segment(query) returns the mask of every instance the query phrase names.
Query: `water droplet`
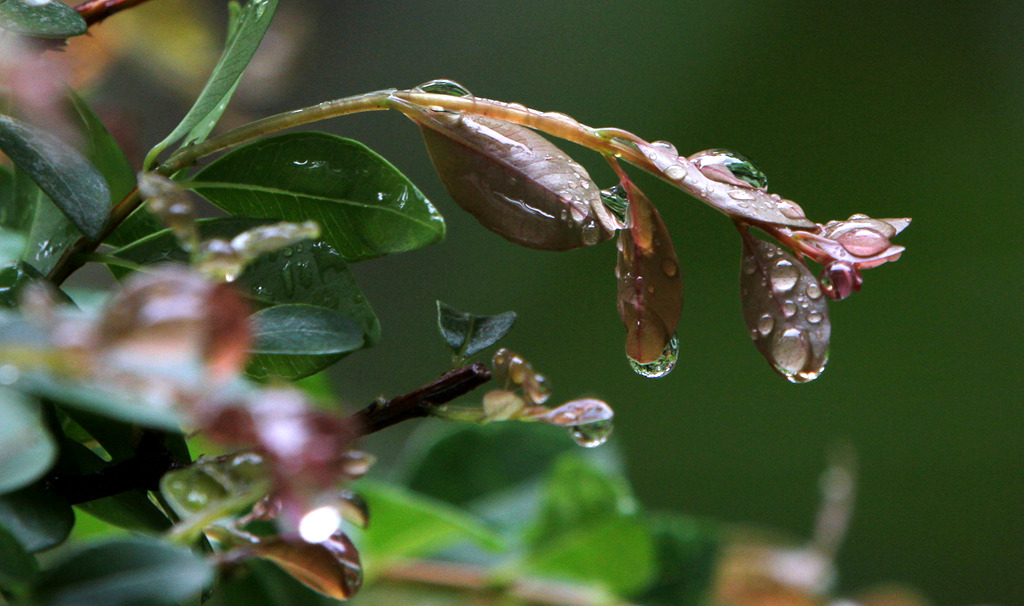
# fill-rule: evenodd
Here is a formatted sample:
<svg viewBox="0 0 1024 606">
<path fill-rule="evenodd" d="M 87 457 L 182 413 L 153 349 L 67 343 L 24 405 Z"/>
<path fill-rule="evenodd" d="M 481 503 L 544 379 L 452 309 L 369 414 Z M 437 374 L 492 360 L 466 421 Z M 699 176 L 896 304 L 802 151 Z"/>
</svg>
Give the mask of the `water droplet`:
<svg viewBox="0 0 1024 606">
<path fill-rule="evenodd" d="M 780 293 L 787 292 L 793 288 L 799 280 L 800 274 L 796 266 L 791 262 L 785 259 L 781 259 L 770 271 L 770 279 L 773 290 Z"/>
<path fill-rule="evenodd" d="M 677 164 L 673 164 L 664 169 L 664 174 L 670 179 L 678 181 L 684 179 L 688 175 L 684 166 Z"/>
<path fill-rule="evenodd" d="M 810 347 L 807 339 L 801 330 L 794 328 L 790 328 L 782 333 L 774 343 L 771 351 L 774 365 L 777 370 L 792 381 L 792 377 L 803 371 L 811 356 Z"/>
<path fill-rule="evenodd" d="M 803 209 L 793 201 L 785 199 L 777 200 L 777 206 L 781 214 L 791 219 L 800 219 L 805 217 Z"/>
<path fill-rule="evenodd" d="M 415 91 L 461 97 L 472 97 L 470 91 L 458 83 L 451 80 L 443 79 L 438 79 L 426 82 L 413 89 Z"/>
<path fill-rule="evenodd" d="M 667 151 L 673 155 L 677 156 L 679 155 L 676 147 L 671 142 L 665 141 L 655 141 L 650 144 L 653 146 Z"/>
<path fill-rule="evenodd" d="M 735 200 L 740 201 L 752 201 L 756 199 L 756 194 L 750 190 L 737 188 L 729 191 L 728 195 Z"/>
<path fill-rule="evenodd" d="M 781 309 L 784 315 L 788 318 L 793 316 L 798 312 L 796 304 L 792 301 L 785 301 L 782 305 Z"/>
<path fill-rule="evenodd" d="M 730 175 L 734 178 L 755 188 L 766 189 L 768 185 L 767 177 L 761 169 L 751 160 L 735 152 L 722 149 L 713 149 L 697 153 L 689 158 L 708 178 L 722 182 L 731 182 L 726 177 Z M 723 175 L 721 171 L 725 171 L 728 175 Z"/>
<path fill-rule="evenodd" d="M 671 259 L 664 259 L 662 263 L 662 269 L 666 276 L 673 277 L 677 275 L 678 271 L 678 265 L 675 260 Z"/>
<path fill-rule="evenodd" d="M 822 291 L 819 285 L 813 283 L 808 285 L 806 289 L 806 293 L 809 298 L 815 300 L 819 299 L 822 295 Z"/>
<path fill-rule="evenodd" d="M 811 312 L 808 316 L 807 321 L 812 324 L 816 324 L 820 323 L 823 319 L 823 315 L 818 312 Z"/>
<path fill-rule="evenodd" d="M 770 334 L 774 327 L 774 318 L 769 314 L 763 314 L 758 321 L 757 330 L 762 336 L 766 336 Z"/>
<path fill-rule="evenodd" d="M 852 255 L 860 257 L 870 257 L 881 253 L 891 246 L 889 239 L 883 234 L 871 228 L 856 228 L 841 234 L 834 238 Z"/>
<path fill-rule="evenodd" d="M 311 510 L 300 519 L 298 531 L 303 540 L 309 543 L 320 543 L 327 540 L 340 528 L 342 517 L 336 508 L 331 506 L 324 506 Z"/>
<path fill-rule="evenodd" d="M 588 448 L 596 447 L 606 442 L 613 430 L 613 421 L 607 420 L 571 427 L 569 429 L 569 433 L 572 439 L 579 445 Z"/>
<path fill-rule="evenodd" d="M 645 364 L 636 361 L 628 357 L 631 366 L 636 373 L 647 378 L 659 378 L 668 375 L 674 367 L 678 359 L 678 339 L 674 334 L 666 346 L 659 358 L 652 362 Z"/>
</svg>

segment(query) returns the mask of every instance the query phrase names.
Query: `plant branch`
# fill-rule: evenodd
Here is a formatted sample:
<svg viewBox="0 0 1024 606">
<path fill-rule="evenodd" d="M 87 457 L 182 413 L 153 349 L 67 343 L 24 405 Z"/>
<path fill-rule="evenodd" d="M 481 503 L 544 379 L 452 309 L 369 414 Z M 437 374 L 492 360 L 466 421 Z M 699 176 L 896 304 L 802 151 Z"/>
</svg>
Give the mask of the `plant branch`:
<svg viewBox="0 0 1024 606">
<path fill-rule="evenodd" d="M 400 583 L 415 583 L 469 591 L 479 594 L 496 594 L 495 603 L 504 603 L 500 598 L 512 598 L 536 605 L 565 606 L 630 606 L 627 602 L 619 601 L 605 592 L 587 586 L 527 577 L 519 577 L 509 583 L 503 583 L 487 570 L 478 566 L 440 561 L 413 560 L 384 571 L 381 576 L 388 581 Z"/>
<path fill-rule="evenodd" d="M 490 380 L 491 374 L 487 367 L 480 363 L 475 363 L 445 373 L 433 381 L 411 392 L 387 401 L 377 401 L 349 417 L 358 428 L 359 435 L 369 435 L 408 419 L 429 416 L 433 407 L 446 403 L 469 392 Z"/>
<path fill-rule="evenodd" d="M 78 5 L 74 8 L 85 21 L 88 27 L 100 22 L 112 15 L 123 10 L 142 4 L 149 0 L 89 0 Z"/>
</svg>

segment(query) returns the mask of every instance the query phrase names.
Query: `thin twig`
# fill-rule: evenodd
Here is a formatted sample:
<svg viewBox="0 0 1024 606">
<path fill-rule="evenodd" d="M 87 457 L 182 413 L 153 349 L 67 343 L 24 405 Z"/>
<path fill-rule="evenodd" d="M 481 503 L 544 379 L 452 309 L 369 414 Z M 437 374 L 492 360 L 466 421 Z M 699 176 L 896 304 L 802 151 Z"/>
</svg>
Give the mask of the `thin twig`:
<svg viewBox="0 0 1024 606">
<path fill-rule="evenodd" d="M 85 21 L 88 27 L 100 22 L 112 15 L 116 13 L 141 4 L 149 0 L 88 0 L 74 8 Z"/>
</svg>

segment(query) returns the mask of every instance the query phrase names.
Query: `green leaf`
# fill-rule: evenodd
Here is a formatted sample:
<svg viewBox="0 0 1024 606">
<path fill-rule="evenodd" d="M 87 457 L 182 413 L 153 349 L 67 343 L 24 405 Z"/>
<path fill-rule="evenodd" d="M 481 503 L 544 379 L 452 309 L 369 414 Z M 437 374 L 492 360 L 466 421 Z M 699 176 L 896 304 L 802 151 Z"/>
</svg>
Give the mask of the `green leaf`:
<svg viewBox="0 0 1024 606">
<path fill-rule="evenodd" d="M 376 563 L 367 568 L 383 567 L 385 563 L 399 558 L 428 555 L 458 542 L 471 541 L 490 550 L 500 549 L 504 543 L 494 532 L 464 512 L 447 504 L 396 486 L 363 480 L 353 488 L 365 498 L 373 517 L 370 527 L 365 534 L 359 549 Z"/>
<path fill-rule="evenodd" d="M 33 267 L 22 262 L 17 263 L 0 268 L 0 307 L 13 308 L 18 306 L 19 293 L 25 285 L 35 280 L 44 279 L 44 276 Z"/>
<path fill-rule="evenodd" d="M 307 304 L 289 304 L 267 308 L 252 315 L 253 344 L 250 350 L 254 355 L 247 368 L 247 373 L 258 378 L 274 377 L 296 379 L 314 374 L 336 362 L 345 354 L 361 348 L 364 344 L 362 328 L 336 311 Z"/>
<path fill-rule="evenodd" d="M 218 582 L 205 606 L 246 606 L 280 604 L 291 606 L 337 606 L 339 602 L 318 593 L 307 587 L 285 572 L 278 566 L 267 561 L 254 558 L 245 561 Z"/>
<path fill-rule="evenodd" d="M 147 168 L 151 166 L 160 152 L 183 137 L 182 146 L 204 140 L 214 127 L 227 106 L 232 95 L 272 20 L 278 4 L 277 0 L 248 0 L 244 7 L 232 2 L 231 21 L 225 48 L 209 79 L 193 106 L 175 129 L 149 152 L 144 164 Z"/>
<path fill-rule="evenodd" d="M 72 8 L 60 2 L 41 3 L 24 0 L 0 0 L 0 28 L 26 35 L 47 38 L 66 38 L 84 34 L 87 30 L 87 25 L 82 17 Z"/>
<path fill-rule="evenodd" d="M 196 595 L 213 580 L 212 563 L 199 558 L 186 548 L 173 546 L 161 541 L 140 539 L 110 541 L 89 546 L 44 572 L 37 589 L 36 598 L 43 606 L 66 606 L 92 604 L 103 604 L 109 606 L 127 606 L 137 604 L 174 604 Z"/>
<path fill-rule="evenodd" d="M 37 552 L 57 545 L 63 542 L 71 532 L 75 520 L 73 511 L 64 498 L 36 484 L 26 488 L 0 496 L 0 525 L 13 535 L 29 552 Z"/>
<path fill-rule="evenodd" d="M 0 226 L 0 266 L 7 266 L 17 262 L 25 248 L 26 242 L 25 236 L 16 232 L 4 229 Z"/>
<path fill-rule="evenodd" d="M 478 316 L 460 311 L 440 301 L 437 301 L 438 325 L 443 338 L 460 361 L 496 343 L 510 331 L 517 317 L 515 313 L 511 311 L 491 316 Z"/>
<path fill-rule="evenodd" d="M 585 583 L 598 584 L 619 595 L 630 595 L 646 587 L 656 573 L 656 561 L 653 541 L 645 526 L 636 518 L 617 517 L 606 519 L 584 527 L 577 528 L 574 532 L 559 534 L 531 552 L 524 561 L 524 568 L 533 574 L 568 579 Z"/>
<path fill-rule="evenodd" d="M 84 146 L 82 150 L 87 159 L 95 166 L 104 177 L 109 187 L 111 204 L 116 204 L 128 195 L 136 184 L 135 172 L 118 144 L 92 109 L 76 94 L 70 92 L 68 96 L 73 110 L 76 126 L 81 133 Z M 105 239 L 105 243 L 114 246 L 122 246 L 162 229 L 162 223 L 146 209 L 139 208 L 131 214 Z"/>
<path fill-rule="evenodd" d="M 22 171 L 18 170 L 16 174 L 20 207 L 30 209 L 27 228 L 28 233 L 27 242 L 21 259 L 42 274 L 46 274 L 51 270 L 67 248 L 81 237 L 82 233 L 74 224 Z"/>
<path fill-rule="evenodd" d="M 15 202 L 15 189 L 13 172 L 6 166 L 0 165 L 0 227 L 12 227 L 16 228 L 20 227 L 18 220 L 12 221 L 10 215 L 16 211 Z"/>
<path fill-rule="evenodd" d="M 56 444 L 44 424 L 39 404 L 17 391 L 7 388 L 0 388 L 0 493 L 10 492 L 29 485 L 48 471 L 56 460 L 57 454 Z"/>
<path fill-rule="evenodd" d="M 715 566 L 722 538 L 720 529 L 711 524 L 676 514 L 650 515 L 646 521 L 655 541 L 658 565 L 658 573 L 652 583 L 639 597 L 638 602 L 651 606 L 701 606 L 706 604 L 706 594 L 714 578 Z"/>
<path fill-rule="evenodd" d="M 379 322 L 340 254 L 324 242 L 300 244 L 260 256 L 247 267 L 236 283 L 248 290 L 249 295 L 260 305 L 307 303 L 335 310 L 356 323 L 364 330 L 364 346 L 370 347 L 380 339 Z M 170 231 L 166 229 L 118 250 L 114 255 L 141 265 L 164 261 L 186 262 L 189 255 L 180 249 Z M 220 238 L 229 239 L 246 230 L 270 222 L 264 219 L 225 218 L 198 221 L 202 239 Z M 111 269 L 118 278 L 128 271 L 116 267 Z"/>
<path fill-rule="evenodd" d="M 26 550 L 13 534 L 0 526 L 0 588 L 9 589 L 28 586 L 36 578 L 38 567 L 35 558 Z"/>
<path fill-rule="evenodd" d="M 72 222 L 84 234 L 92 240 L 98 240 L 101 236 L 108 217 L 110 206 L 110 191 L 105 180 L 96 168 L 77 151 L 55 137 L 33 126 L 0 114 L 0 147 L 18 168 L 23 170 Z"/>
<path fill-rule="evenodd" d="M 391 164 L 361 143 L 324 133 L 300 132 L 261 139 L 232 151 L 197 173 L 192 182 L 183 183 L 232 215 L 294 221 L 313 220 L 321 225 L 323 240 L 350 262 L 418 248 L 440 241 L 445 231 L 443 219 L 417 188 Z"/>
</svg>

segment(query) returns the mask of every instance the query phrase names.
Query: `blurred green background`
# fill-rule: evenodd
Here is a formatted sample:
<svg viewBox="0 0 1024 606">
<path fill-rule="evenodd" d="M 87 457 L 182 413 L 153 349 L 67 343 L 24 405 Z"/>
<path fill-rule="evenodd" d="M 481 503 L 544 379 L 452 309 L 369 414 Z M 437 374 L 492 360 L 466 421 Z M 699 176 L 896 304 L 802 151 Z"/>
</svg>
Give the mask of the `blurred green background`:
<svg viewBox="0 0 1024 606">
<path fill-rule="evenodd" d="M 753 348 L 741 318 L 738 296 L 739 241 L 728 219 L 674 189 L 633 171 L 671 229 L 686 280 L 686 303 L 680 327 L 680 365 L 664 380 L 642 380 L 625 364 L 622 327 L 615 311 L 614 245 L 556 255 L 521 249 L 484 230 L 454 205 L 433 173 L 416 128 L 398 114 L 357 115 L 321 125 L 321 129 L 362 140 L 407 172 L 450 221 L 447 241 L 426 250 L 364 263 L 355 269 L 384 326 L 382 343 L 340 364 L 335 381 L 351 406 L 411 389 L 444 370 L 449 358 L 434 326 L 434 299 L 480 314 L 516 310 L 521 318 L 506 344 L 524 355 L 554 383 L 554 402 L 589 394 L 608 400 L 617 410 L 615 440 L 625 452 L 638 495 L 650 509 L 669 509 L 772 528 L 808 538 L 818 503 L 817 481 L 830 446 L 849 439 L 860 454 L 860 483 L 853 522 L 838 562 L 844 592 L 885 581 L 909 582 L 943 605 L 1024 603 L 1024 395 L 1021 358 L 1024 201 L 1024 2 L 893 3 L 764 1 L 746 2 L 348 2 L 322 0 L 282 4 L 273 32 L 300 34 L 295 61 L 271 77 L 246 83 L 240 107 L 258 115 L 385 87 L 409 87 L 433 78 L 454 78 L 479 95 L 570 114 L 588 125 L 624 127 L 650 140 L 669 139 L 685 154 L 722 146 L 753 157 L 769 175 L 770 189 L 796 201 L 819 223 L 861 212 L 878 217 L 914 217 L 913 225 L 897 240 L 908 248 L 900 262 L 866 272 L 863 292 L 832 306 L 833 344 L 829 369 L 811 385 L 792 385 L 775 375 Z M 105 100 L 146 118 L 146 148 L 177 122 L 184 109 L 155 102 L 167 125 L 150 119 L 137 81 Z M 614 180 L 597 155 L 568 147 L 604 188 Z M 368 442 L 367 449 L 383 454 L 402 440 L 400 430 Z M 222 2 L 209 2 L 209 10 L 222 19 Z"/>
</svg>

